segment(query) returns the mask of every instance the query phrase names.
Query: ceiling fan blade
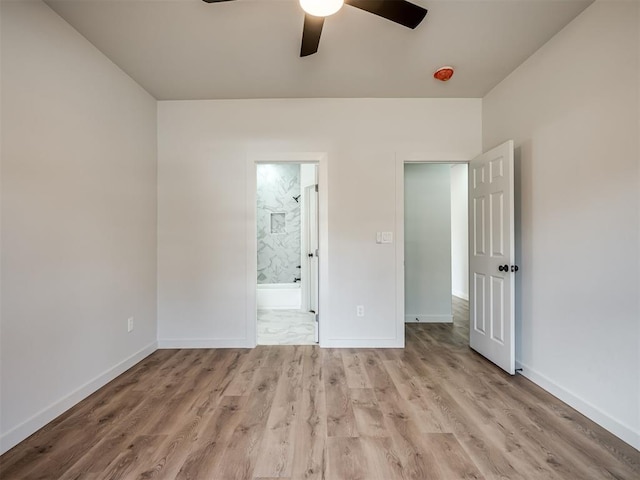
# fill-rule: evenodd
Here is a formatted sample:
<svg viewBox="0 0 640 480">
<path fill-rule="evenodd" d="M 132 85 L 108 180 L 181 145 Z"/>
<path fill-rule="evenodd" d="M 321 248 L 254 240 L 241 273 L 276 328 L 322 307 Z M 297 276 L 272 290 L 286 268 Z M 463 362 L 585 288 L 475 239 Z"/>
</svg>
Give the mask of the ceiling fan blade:
<svg viewBox="0 0 640 480">
<path fill-rule="evenodd" d="M 317 52 L 324 21 L 324 17 L 318 17 L 307 14 L 305 14 L 300 56 L 303 57 L 311 55 Z"/>
<path fill-rule="evenodd" d="M 352 6 L 377 15 L 404 26 L 413 29 L 418 26 L 427 14 L 427 10 L 419 6 L 404 0 L 345 0 L 345 3 Z"/>
</svg>

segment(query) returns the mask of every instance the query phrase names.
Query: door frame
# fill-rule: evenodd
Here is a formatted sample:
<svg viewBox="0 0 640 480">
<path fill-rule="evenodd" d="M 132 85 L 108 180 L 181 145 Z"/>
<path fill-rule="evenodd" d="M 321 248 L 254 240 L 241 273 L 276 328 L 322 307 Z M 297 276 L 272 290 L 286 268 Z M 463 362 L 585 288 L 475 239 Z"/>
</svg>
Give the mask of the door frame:
<svg viewBox="0 0 640 480">
<path fill-rule="evenodd" d="M 257 188 L 256 179 L 257 164 L 292 163 L 302 164 L 307 163 L 314 163 L 318 165 L 318 202 L 319 213 L 318 218 L 319 240 L 319 297 L 318 301 L 319 324 L 323 318 L 328 318 L 329 293 L 328 266 L 328 154 L 324 152 L 268 152 L 248 155 L 246 165 L 246 223 L 247 227 L 246 250 L 246 302 L 245 319 L 247 344 L 247 348 L 255 348 L 257 344 L 257 303 L 256 299 L 257 281 L 257 254 L 256 195 Z M 326 342 L 324 330 L 320 325 L 319 346 L 323 346 Z"/>
<path fill-rule="evenodd" d="M 404 224 L 404 201 L 405 197 L 404 180 L 404 164 L 417 163 L 448 164 L 468 164 L 474 156 L 470 157 L 464 156 L 441 154 L 411 153 L 413 154 L 396 154 L 396 220 L 395 224 L 396 240 L 395 253 L 396 251 L 396 329 L 397 338 L 401 343 L 401 348 L 405 348 L 405 290 L 404 273 L 405 269 Z"/>
<path fill-rule="evenodd" d="M 313 163 L 315 170 L 315 181 L 313 185 L 307 185 L 302 190 L 303 205 L 304 219 L 302 223 L 304 234 L 301 240 L 301 280 L 300 284 L 301 290 L 302 310 L 313 312 L 314 322 L 314 341 L 319 344 L 319 259 L 318 255 L 319 241 L 319 224 L 318 183 L 317 164 Z"/>
</svg>

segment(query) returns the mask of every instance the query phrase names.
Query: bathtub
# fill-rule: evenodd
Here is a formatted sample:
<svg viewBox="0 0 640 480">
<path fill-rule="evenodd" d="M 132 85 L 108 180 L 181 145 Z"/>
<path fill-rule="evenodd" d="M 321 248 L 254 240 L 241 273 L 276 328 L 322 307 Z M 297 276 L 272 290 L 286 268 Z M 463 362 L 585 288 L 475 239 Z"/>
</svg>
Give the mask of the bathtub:
<svg viewBox="0 0 640 480">
<path fill-rule="evenodd" d="M 288 284 L 257 284 L 257 309 L 301 309 L 301 292 L 300 283 L 290 283 Z"/>
</svg>

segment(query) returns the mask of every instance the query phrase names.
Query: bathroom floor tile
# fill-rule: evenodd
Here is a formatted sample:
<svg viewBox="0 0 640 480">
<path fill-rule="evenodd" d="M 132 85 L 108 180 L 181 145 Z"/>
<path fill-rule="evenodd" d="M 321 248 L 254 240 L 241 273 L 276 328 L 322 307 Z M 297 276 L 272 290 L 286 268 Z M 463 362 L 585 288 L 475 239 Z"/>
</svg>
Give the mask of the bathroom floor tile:
<svg viewBox="0 0 640 480">
<path fill-rule="evenodd" d="M 257 311 L 257 343 L 261 345 L 311 345 L 316 343 L 314 340 L 314 317 L 312 313 L 295 310 L 286 310 L 266 309 Z"/>
</svg>

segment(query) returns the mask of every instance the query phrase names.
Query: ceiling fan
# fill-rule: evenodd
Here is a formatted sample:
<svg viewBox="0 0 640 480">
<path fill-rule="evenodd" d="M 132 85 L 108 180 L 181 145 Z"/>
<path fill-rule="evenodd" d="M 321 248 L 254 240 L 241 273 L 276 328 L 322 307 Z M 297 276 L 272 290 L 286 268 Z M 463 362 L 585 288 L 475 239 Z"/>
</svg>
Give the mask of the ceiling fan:
<svg viewBox="0 0 640 480">
<path fill-rule="evenodd" d="M 387 19 L 411 29 L 415 29 L 421 22 L 427 14 L 427 10 L 406 0 L 299 0 L 305 14 L 300 55 L 302 57 L 308 56 L 317 52 L 321 34 L 325 18 L 337 12 L 345 4 L 352 6 Z M 233 0 L 202 0 L 207 3 L 219 3 Z"/>
</svg>

